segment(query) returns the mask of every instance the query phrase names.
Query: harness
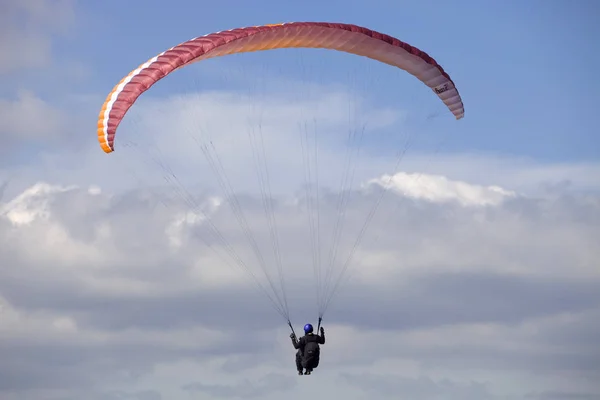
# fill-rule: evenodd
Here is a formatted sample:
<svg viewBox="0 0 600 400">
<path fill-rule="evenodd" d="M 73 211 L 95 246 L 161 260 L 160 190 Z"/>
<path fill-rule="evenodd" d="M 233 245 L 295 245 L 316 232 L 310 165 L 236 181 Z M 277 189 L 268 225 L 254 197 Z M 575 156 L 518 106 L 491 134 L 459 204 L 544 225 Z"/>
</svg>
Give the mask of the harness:
<svg viewBox="0 0 600 400">
<path fill-rule="evenodd" d="M 318 342 L 318 335 L 305 335 L 305 345 L 303 351 L 303 359 L 308 360 L 319 357 L 320 349 Z"/>
</svg>

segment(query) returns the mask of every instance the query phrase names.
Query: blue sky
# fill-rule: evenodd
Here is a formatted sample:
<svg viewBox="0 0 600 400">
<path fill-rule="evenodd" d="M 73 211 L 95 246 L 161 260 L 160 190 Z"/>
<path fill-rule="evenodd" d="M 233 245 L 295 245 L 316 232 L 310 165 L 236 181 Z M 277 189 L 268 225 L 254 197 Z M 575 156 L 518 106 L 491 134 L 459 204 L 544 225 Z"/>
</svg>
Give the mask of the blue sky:
<svg viewBox="0 0 600 400">
<path fill-rule="evenodd" d="M 596 23 L 600 8 L 596 1 L 583 1 L 573 3 L 554 1 L 511 1 L 497 2 L 461 1 L 449 3 L 430 1 L 409 2 L 393 1 L 372 2 L 358 1 L 307 1 L 295 4 L 276 1 L 229 1 L 226 7 L 211 3 L 191 1 L 151 1 L 143 3 L 114 1 L 81 4 L 74 35 L 67 41 L 59 44 L 57 50 L 61 57 L 78 60 L 91 68 L 91 76 L 80 84 L 78 90 L 108 92 L 121 77 L 145 59 L 179 42 L 207 33 L 236 27 L 284 21 L 318 20 L 347 22 L 365 26 L 397 37 L 426 51 L 443 65 L 458 85 L 466 107 L 466 118 L 457 124 L 447 121 L 446 127 L 454 138 L 446 149 L 505 153 L 548 161 L 598 160 L 600 154 L 595 98 L 600 89 L 600 82 L 592 66 L 600 64 L 600 56 L 593 48 L 600 36 L 600 26 Z M 376 96 L 393 96 L 394 87 Z M 328 66 L 335 71 L 336 64 Z"/>
<path fill-rule="evenodd" d="M 493 152 L 528 157 L 547 162 L 598 160 L 600 149 L 594 112 L 597 108 L 594 99 L 600 88 L 593 66 L 600 64 L 600 55 L 592 49 L 600 36 L 600 28 L 596 22 L 600 7 L 594 0 L 571 3 L 557 1 L 497 2 L 460 1 L 447 4 L 431 1 L 408 2 L 392 1 L 373 2 L 355 1 L 306 1 L 298 4 L 270 1 L 229 1 L 226 6 L 194 1 L 147 1 L 143 3 L 110 1 L 79 3 L 74 24 L 66 37 L 55 44 L 56 58 L 80 63 L 87 71 L 85 78 L 60 83 L 78 92 L 103 97 L 121 77 L 144 60 L 177 43 L 203 34 L 235 27 L 285 21 L 321 20 L 347 22 L 365 26 L 397 37 L 426 51 L 441 63 L 458 85 L 466 107 L 466 118 L 455 125 L 446 114 L 443 127 L 453 139 L 444 149 L 451 151 Z M 378 84 L 370 94 L 381 99 L 393 98 L 400 86 Z M 333 62 L 324 66 L 323 74 L 335 74 L 337 63 L 353 62 L 352 58 L 332 56 Z M 260 64 L 274 56 L 285 66 L 281 56 L 264 54 L 245 58 Z M 25 88 L 40 78 L 40 70 L 24 77 L 33 81 L 17 80 Z M 44 96 L 49 99 L 67 95 L 52 85 Z M 167 92 L 177 86 L 177 76 L 162 84 Z M 307 50 L 305 57 L 314 62 L 319 53 Z M 391 80 L 396 72 L 388 68 L 387 75 Z M 425 88 L 421 88 L 420 98 L 429 94 Z M 418 91 L 418 86 L 411 85 L 410 90 Z M 11 79 L 6 86 L 11 87 L 15 81 Z M 297 72 L 290 68 L 290 76 Z"/>
</svg>

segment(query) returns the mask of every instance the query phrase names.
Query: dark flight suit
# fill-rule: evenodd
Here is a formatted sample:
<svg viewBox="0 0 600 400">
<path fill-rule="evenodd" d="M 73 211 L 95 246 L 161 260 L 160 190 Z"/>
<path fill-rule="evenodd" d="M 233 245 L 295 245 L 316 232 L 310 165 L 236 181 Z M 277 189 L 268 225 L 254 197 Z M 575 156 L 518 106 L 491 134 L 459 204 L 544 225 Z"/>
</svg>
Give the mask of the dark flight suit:
<svg viewBox="0 0 600 400">
<path fill-rule="evenodd" d="M 317 352 L 315 356 L 310 359 L 304 358 L 304 350 L 306 345 L 310 342 L 314 342 L 318 344 L 325 344 L 325 338 L 324 333 L 322 336 L 309 333 L 296 341 L 294 337 L 292 341 L 294 348 L 299 350 L 296 354 L 296 366 L 298 371 L 301 372 L 305 367 L 308 372 L 313 370 L 313 369 L 318 367 L 320 359 L 320 352 Z"/>
</svg>

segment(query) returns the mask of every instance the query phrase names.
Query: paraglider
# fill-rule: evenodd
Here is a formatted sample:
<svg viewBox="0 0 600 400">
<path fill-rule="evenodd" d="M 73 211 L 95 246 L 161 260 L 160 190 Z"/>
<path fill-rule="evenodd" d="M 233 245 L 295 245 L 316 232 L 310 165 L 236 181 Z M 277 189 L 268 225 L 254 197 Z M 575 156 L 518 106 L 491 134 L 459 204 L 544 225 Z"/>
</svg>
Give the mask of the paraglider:
<svg viewBox="0 0 600 400">
<path fill-rule="evenodd" d="M 425 52 L 393 37 L 362 27 L 350 24 L 321 22 L 291 22 L 277 24 L 239 28 L 209 34 L 191 39 L 175 46 L 151 58 L 126 75 L 110 92 L 102 106 L 98 117 L 97 134 L 100 146 L 105 153 L 112 153 L 115 149 L 115 141 L 117 129 L 129 110 L 142 94 L 159 81 L 178 69 L 206 59 L 240 53 L 289 48 L 318 48 L 339 51 L 369 58 L 403 70 L 417 78 L 437 96 L 457 120 L 464 117 L 464 106 L 460 95 L 451 78 L 437 62 Z M 303 357 L 297 359 L 297 364 L 304 368 L 307 375 L 319 364 L 319 344 L 325 344 L 324 329 L 320 328 L 321 335 L 314 335 L 311 324 L 305 326 L 306 335 L 298 340 L 292 332 L 292 341 Z M 325 282 L 323 296 L 318 299 L 319 326 L 326 309 L 341 280 L 341 273 L 337 282 Z M 273 284 L 269 279 L 274 295 L 269 297 L 277 310 L 287 321 L 291 329 L 288 305 L 282 280 L 283 300 L 275 290 Z M 354 251 L 362 238 L 371 216 L 370 212 L 351 251 Z M 341 270 L 345 271 L 352 258 L 351 252 Z M 236 254 L 232 253 L 239 266 L 246 267 Z"/>
<path fill-rule="evenodd" d="M 305 336 L 298 339 L 293 331 L 290 335 L 294 348 L 298 350 L 296 354 L 296 367 L 299 375 L 310 375 L 314 369 L 318 367 L 320 360 L 320 344 L 325 344 L 325 335 L 324 328 L 320 326 L 320 335 L 315 335 L 313 332 L 313 326 L 307 323 L 304 327 Z"/>
</svg>

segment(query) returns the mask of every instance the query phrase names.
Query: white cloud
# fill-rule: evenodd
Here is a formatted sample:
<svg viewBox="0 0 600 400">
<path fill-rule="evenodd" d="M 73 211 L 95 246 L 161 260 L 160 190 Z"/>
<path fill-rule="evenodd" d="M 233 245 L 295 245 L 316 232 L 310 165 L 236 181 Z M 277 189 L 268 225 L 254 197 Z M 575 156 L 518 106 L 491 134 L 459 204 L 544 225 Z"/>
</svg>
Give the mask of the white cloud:
<svg viewBox="0 0 600 400">
<path fill-rule="evenodd" d="M 319 162 L 332 168 L 321 168 L 320 182 L 330 184 L 339 182 L 345 156 L 339 147 L 344 149 L 348 131 L 358 129 L 348 123 L 348 103 L 358 102 L 351 93 L 340 91 L 336 92 L 315 93 L 314 98 L 302 98 L 291 101 L 285 92 L 257 99 L 232 92 L 209 92 L 196 95 L 176 96 L 166 100 L 143 100 L 131 110 L 121 126 L 116 141 L 117 152 L 142 154 L 147 159 L 149 155 L 159 158 L 178 172 L 196 164 L 195 170 L 210 170 L 204 159 L 200 144 L 211 144 L 237 190 L 257 190 L 254 167 L 256 154 L 263 150 L 262 142 L 269 163 L 273 189 L 280 191 L 295 190 L 303 179 L 302 135 L 308 134 L 311 141 L 317 135 L 319 146 Z M 387 109 L 362 108 L 360 102 L 355 117 L 359 125 L 371 120 L 368 135 L 395 124 L 400 120 L 400 112 Z M 390 165 L 392 161 L 384 160 L 373 168 L 381 168 L 381 164 Z M 122 146 L 134 143 L 133 149 Z M 197 174 L 193 177 L 195 182 L 200 178 Z M 187 173 L 180 174 L 185 178 Z"/>
<path fill-rule="evenodd" d="M 560 193 L 565 188 L 588 190 L 596 190 L 600 185 L 600 164 L 596 162 L 559 162 L 555 163 L 543 162 L 524 157 L 513 157 L 500 154 L 475 154 L 467 153 L 445 154 L 420 154 L 416 152 L 409 152 L 402 163 L 403 170 L 409 173 L 443 175 L 454 179 L 484 186 L 498 186 L 526 194 L 548 194 L 554 191 Z"/>
<path fill-rule="evenodd" d="M 147 193 L 108 194 L 98 188 L 68 188 L 39 184 L 4 202 L 0 226 L 1 292 L 4 296 L 0 344 L 8 361 L 0 370 L 14 366 L 10 360 L 20 357 L 22 365 L 11 374 L 30 381 L 21 388 L 3 381 L 0 386 L 6 398 L 15 393 L 29 393 L 30 398 L 45 399 L 59 387 L 71 396 L 94 395 L 89 388 L 72 386 L 71 381 L 101 384 L 107 393 L 159 393 L 165 398 L 184 399 L 192 389 L 201 399 L 240 394 L 272 398 L 304 398 L 313 388 L 322 394 L 335 392 L 348 398 L 395 398 L 398 389 L 418 395 L 445 393 L 446 398 L 464 398 L 468 394 L 493 398 L 524 398 L 525 394 L 552 390 L 594 393 L 593 384 L 585 376 L 598 371 L 591 360 L 599 356 L 591 341 L 585 346 L 581 339 L 598 329 L 594 316 L 600 304 L 592 283 L 598 280 L 597 267 L 586 273 L 586 259 L 599 259 L 596 247 L 561 245 L 574 234 L 580 240 L 597 230 L 598 202 L 589 209 L 583 226 L 576 213 L 564 213 L 565 209 L 585 211 L 590 205 L 578 199 L 573 203 L 521 198 L 488 207 L 489 219 L 480 219 L 482 209 L 458 206 L 454 218 L 448 218 L 449 204 L 405 199 L 392 193 L 391 202 L 382 206 L 396 208 L 392 222 L 385 207 L 381 212 L 387 218 L 374 220 L 374 232 L 386 232 L 385 239 L 365 242 L 348 288 L 326 318 L 328 343 L 324 347 L 323 364 L 312 378 L 310 388 L 294 377 L 293 354 L 284 325 L 259 295 L 250 290 L 241 273 L 231 270 L 191 235 L 172 253 L 168 229 L 180 214 L 180 206 L 152 209 Z M 313 299 L 305 278 L 312 279 L 309 267 L 287 268 L 294 307 L 306 303 L 297 316 L 307 316 Z M 304 227 L 287 208 L 292 202 L 278 210 L 281 237 L 294 237 L 298 255 L 308 248 Z M 244 248 L 238 226 L 229 224 L 224 203 L 211 213 L 236 248 Z M 369 191 L 357 194 L 348 214 L 365 213 Z M 54 387 L 40 379 L 33 366 L 46 373 L 53 364 Z M 548 371 L 567 373 L 570 378 L 549 380 Z M 446 233 L 460 221 L 464 236 Z M 504 268 L 510 258 L 520 261 L 521 269 Z M 355 352 L 357 336 L 369 351 Z M 24 359 L 19 346 L 35 349 Z M 554 265 L 548 265 L 547 248 L 551 249 Z M 547 232 L 550 223 L 559 223 L 560 229 Z M 446 267 L 473 264 L 472 270 Z M 72 377 L 68 382 L 57 377 L 65 373 Z M 386 260 L 369 257 L 388 253 Z M 453 186 L 443 181 L 441 191 Z M 259 206 L 250 215 L 261 216 Z M 47 246 L 42 238 L 54 237 Z M 217 280 L 221 270 L 229 272 Z M 534 270 L 539 278 L 528 278 Z M 541 239 L 546 248 L 536 247 Z"/>
<path fill-rule="evenodd" d="M 474 185 L 463 182 L 450 180 L 443 176 L 435 176 L 424 174 L 410 174 L 399 172 L 392 176 L 385 175 L 377 179 L 372 180 L 368 183 L 374 183 L 386 188 L 390 189 L 405 196 L 417 199 L 422 199 L 434 202 L 441 202 L 456 201 L 464 206 L 473 205 L 477 206 L 494 205 L 500 204 L 503 200 L 515 197 L 517 193 L 495 186 L 488 186 Z"/>
<path fill-rule="evenodd" d="M 49 217 L 48 206 L 49 195 L 74 189 L 74 187 L 62 187 L 54 186 L 44 183 L 38 183 L 25 191 L 10 201 L 6 204 L 0 204 L 0 215 L 6 216 L 13 225 L 19 225 L 28 224 L 37 219 L 46 219 Z"/>
<path fill-rule="evenodd" d="M 17 99 L 13 100 L 0 99 L 0 134 L 5 140 L 4 151 L 13 149 L 11 145 L 18 142 L 32 142 L 38 145 L 44 143 L 50 143 L 64 137 L 67 130 L 67 116 L 59 109 L 55 108 L 29 91 L 19 91 Z"/>
</svg>

